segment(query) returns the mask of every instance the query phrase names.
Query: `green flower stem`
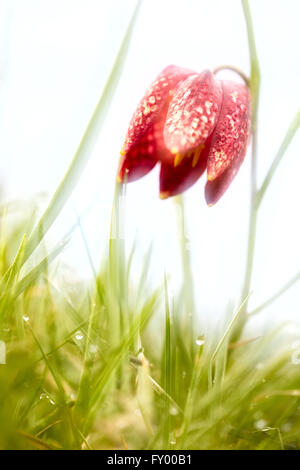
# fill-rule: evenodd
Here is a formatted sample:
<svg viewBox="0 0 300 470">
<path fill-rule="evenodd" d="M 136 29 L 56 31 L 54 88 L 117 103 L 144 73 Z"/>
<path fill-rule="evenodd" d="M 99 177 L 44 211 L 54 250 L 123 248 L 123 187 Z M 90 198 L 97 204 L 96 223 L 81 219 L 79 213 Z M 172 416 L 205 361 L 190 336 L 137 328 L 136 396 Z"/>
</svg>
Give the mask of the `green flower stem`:
<svg viewBox="0 0 300 470">
<path fill-rule="evenodd" d="M 259 99 L 260 83 L 260 72 L 255 42 L 252 20 L 248 0 L 242 0 L 242 4 L 246 22 L 248 37 L 251 67 L 250 80 L 251 97 L 252 101 L 252 121 L 251 125 L 252 135 L 252 151 L 251 174 L 251 204 L 249 224 L 248 243 L 246 267 L 242 292 L 242 299 L 248 295 L 251 285 L 255 252 L 257 225 L 257 218 L 261 204 L 271 181 L 287 149 L 300 126 L 300 109 L 296 114 L 289 127 L 282 143 L 266 176 L 259 190 L 257 187 L 257 115 Z M 254 310 L 252 314 L 257 313 L 274 301 L 295 283 L 299 278 L 299 272 L 291 280 L 269 299 Z M 247 302 L 244 307 L 243 315 L 240 316 L 239 324 L 235 331 L 232 340 L 238 339 L 241 334 L 247 319 Z"/>
<path fill-rule="evenodd" d="M 257 200 L 257 195 L 258 195 L 256 183 L 256 165 L 257 147 L 256 143 L 257 139 L 257 133 L 255 132 L 252 138 L 252 154 L 251 177 L 251 204 L 249 218 L 249 222 L 248 241 L 247 250 L 246 267 L 242 292 L 242 299 L 246 298 L 249 292 L 252 278 L 253 267 L 256 242 L 257 224 L 258 209 Z M 244 306 L 244 312 L 247 307 L 247 301 Z M 243 315 L 240 317 L 243 318 Z"/>
<path fill-rule="evenodd" d="M 187 328 L 189 336 L 189 341 L 190 351 L 193 356 L 194 348 L 194 323 L 195 307 L 194 292 L 193 279 L 190 256 L 187 237 L 186 236 L 186 225 L 184 205 L 184 201 L 182 195 L 180 195 L 175 198 L 175 202 L 177 206 L 178 222 L 179 232 L 180 238 L 181 258 L 183 274 L 182 291 L 185 311 L 186 315 L 185 317 L 186 323 L 181 327 Z"/>
<path fill-rule="evenodd" d="M 249 4 L 248 0 L 242 0 L 242 5 L 246 23 L 247 32 L 250 57 L 250 79 L 249 83 L 251 94 L 251 121 L 252 143 L 251 174 L 251 201 L 249 222 L 248 241 L 247 250 L 246 267 L 242 291 L 242 300 L 248 297 L 251 284 L 253 269 L 256 240 L 257 222 L 258 209 L 257 204 L 257 197 L 258 193 L 257 186 L 257 129 L 258 111 L 260 87 L 260 70 L 257 53 L 253 25 Z M 239 318 L 238 324 L 233 333 L 232 340 L 235 341 L 240 335 L 246 322 L 247 318 L 246 314 L 248 301 L 245 301 L 243 311 Z"/>
<path fill-rule="evenodd" d="M 282 143 L 267 174 L 261 187 L 259 190 L 255 190 L 255 194 L 252 198 L 252 206 L 250 214 L 250 224 L 247 261 L 247 266 L 243 291 L 243 296 L 247 295 L 249 291 L 251 281 L 254 255 L 256 234 L 257 218 L 258 212 L 264 197 L 271 181 L 285 153 L 300 125 L 300 111 L 299 109 L 290 125 Z M 255 308 L 255 313 L 257 313 L 274 301 L 280 296 L 299 279 L 299 272 L 292 279 L 268 300 L 256 309 Z M 254 140 L 258 134 L 254 133 L 253 138 L 253 151 L 256 152 L 254 148 L 256 143 Z"/>
<path fill-rule="evenodd" d="M 229 70 L 234 72 L 241 77 L 247 86 L 249 86 L 249 79 L 243 71 L 236 67 L 231 65 L 222 65 L 217 67 L 213 70 L 213 74 L 216 74 L 221 71 L 225 70 Z"/>
</svg>

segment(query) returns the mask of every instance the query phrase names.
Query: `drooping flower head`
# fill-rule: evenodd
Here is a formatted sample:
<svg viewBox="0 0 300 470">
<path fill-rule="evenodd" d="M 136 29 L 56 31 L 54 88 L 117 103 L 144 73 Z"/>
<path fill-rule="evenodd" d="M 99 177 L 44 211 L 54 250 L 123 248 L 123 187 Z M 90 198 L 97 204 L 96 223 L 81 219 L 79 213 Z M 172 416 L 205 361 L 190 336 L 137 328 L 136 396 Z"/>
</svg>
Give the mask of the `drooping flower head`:
<svg viewBox="0 0 300 470">
<path fill-rule="evenodd" d="M 210 205 L 216 203 L 231 183 L 245 157 L 250 134 L 250 94 L 246 85 L 229 81 L 219 80 L 209 71 L 198 73 L 174 66 L 169 66 L 158 76 L 144 96 L 132 118 L 121 154 L 121 159 L 118 176 L 119 181 L 131 182 L 145 175 L 158 163 L 160 164 L 160 198 L 167 198 L 183 192 L 196 182 L 207 169 L 207 182 L 205 190 L 206 201 Z"/>
</svg>

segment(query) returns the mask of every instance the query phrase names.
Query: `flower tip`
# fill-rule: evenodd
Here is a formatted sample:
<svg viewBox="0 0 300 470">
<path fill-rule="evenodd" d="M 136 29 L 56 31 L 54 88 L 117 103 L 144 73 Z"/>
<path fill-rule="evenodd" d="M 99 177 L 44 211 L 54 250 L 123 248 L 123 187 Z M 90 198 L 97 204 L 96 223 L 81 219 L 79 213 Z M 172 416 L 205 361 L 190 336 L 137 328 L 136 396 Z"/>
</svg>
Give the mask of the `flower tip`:
<svg viewBox="0 0 300 470">
<path fill-rule="evenodd" d="M 178 154 L 178 148 L 176 147 L 172 147 L 170 150 L 171 154 L 175 155 Z"/>
<path fill-rule="evenodd" d="M 161 191 L 159 196 L 161 200 L 162 199 L 163 200 L 168 198 L 169 196 L 169 192 L 167 191 Z"/>
<path fill-rule="evenodd" d="M 180 164 L 184 157 L 184 155 L 182 154 L 176 154 L 174 160 L 174 168 L 175 168 Z"/>
<path fill-rule="evenodd" d="M 122 183 L 122 179 L 120 175 L 117 175 L 117 181 L 118 183 Z"/>
<path fill-rule="evenodd" d="M 212 177 L 212 175 L 208 174 L 207 174 L 207 179 L 208 181 L 212 181 L 216 178 Z"/>
</svg>

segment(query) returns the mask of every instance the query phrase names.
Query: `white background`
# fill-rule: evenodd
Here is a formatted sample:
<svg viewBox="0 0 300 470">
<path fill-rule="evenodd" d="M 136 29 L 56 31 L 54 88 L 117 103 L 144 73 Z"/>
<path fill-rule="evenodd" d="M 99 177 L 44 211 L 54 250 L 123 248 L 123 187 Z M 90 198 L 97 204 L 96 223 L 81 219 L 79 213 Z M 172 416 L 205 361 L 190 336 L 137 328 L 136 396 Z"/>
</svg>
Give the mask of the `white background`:
<svg viewBox="0 0 300 470">
<path fill-rule="evenodd" d="M 132 0 L 1 0 L 0 5 L 0 181 L 3 200 L 25 198 L 40 192 L 52 194 L 72 158 L 102 89 L 135 4 Z M 230 63 L 249 73 L 248 43 L 240 0 L 145 0 L 141 10 L 123 76 L 96 148 L 76 190 L 59 220 L 50 234 L 52 244 L 59 240 L 80 214 L 90 207 L 90 211 L 82 223 L 96 266 L 107 246 L 113 190 L 120 149 L 132 114 L 148 85 L 165 66 L 172 63 L 199 71 Z M 214 208 L 208 208 L 203 200 L 204 178 L 186 193 L 188 229 L 197 296 L 198 313 L 203 318 L 219 318 L 230 300 L 237 302 L 242 284 L 245 263 L 249 200 L 250 150 L 243 166 L 228 192 Z M 262 83 L 259 119 L 259 183 L 263 180 L 290 122 L 300 105 L 300 64 L 299 57 L 300 35 L 300 2 L 296 0 L 250 0 L 262 75 Z M 271 295 L 300 269 L 300 233 L 299 212 L 300 190 L 300 131 L 287 151 L 261 208 L 252 295 L 250 305 L 254 307 Z M 137 236 L 136 268 L 152 240 L 154 249 L 151 265 L 153 283 L 161 282 L 165 270 L 170 274 L 174 290 L 181 277 L 174 200 L 160 201 L 158 197 L 158 172 L 156 168 L 145 178 L 128 186 L 127 196 L 126 231 L 128 246 Z M 261 323 L 300 318 L 300 286 L 296 285 L 260 316 Z M 81 237 L 77 230 L 64 256 L 64 261 L 73 266 L 81 277 L 89 277 L 91 272 Z"/>
</svg>

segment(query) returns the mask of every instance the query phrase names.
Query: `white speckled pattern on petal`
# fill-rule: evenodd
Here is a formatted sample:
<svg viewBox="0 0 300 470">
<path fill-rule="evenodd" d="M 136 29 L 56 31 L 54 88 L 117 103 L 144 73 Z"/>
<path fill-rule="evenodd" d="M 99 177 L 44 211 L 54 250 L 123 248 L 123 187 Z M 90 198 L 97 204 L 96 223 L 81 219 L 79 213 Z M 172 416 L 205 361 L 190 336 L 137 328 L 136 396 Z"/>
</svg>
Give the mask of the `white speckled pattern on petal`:
<svg viewBox="0 0 300 470">
<path fill-rule="evenodd" d="M 221 176 L 227 169 L 230 165 L 234 165 L 235 160 L 243 159 L 245 155 L 250 131 L 250 94 L 247 87 L 242 84 L 229 81 L 222 81 L 223 91 L 223 100 L 221 109 L 217 124 L 213 134 L 210 152 L 208 157 L 207 170 L 207 176 L 208 180 L 212 181 Z"/>
<path fill-rule="evenodd" d="M 169 106 L 164 129 L 164 139 L 166 146 L 173 154 L 184 153 L 197 147 L 205 142 L 212 132 L 215 126 L 220 110 L 222 95 L 222 89 L 220 84 L 214 77 L 210 71 L 204 71 L 203 73 L 192 75 L 179 84 L 176 88 L 172 99 Z"/>
</svg>

